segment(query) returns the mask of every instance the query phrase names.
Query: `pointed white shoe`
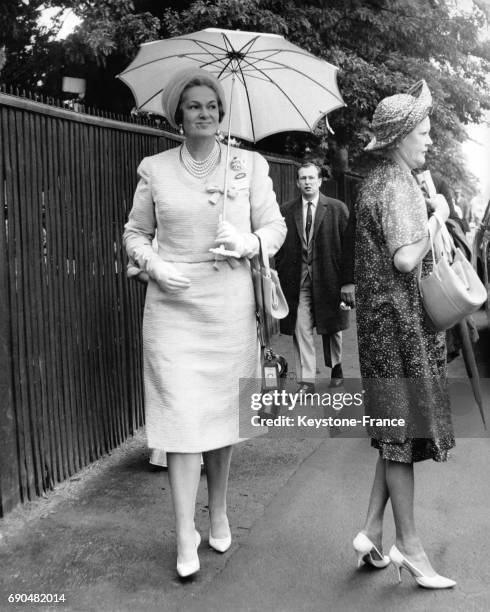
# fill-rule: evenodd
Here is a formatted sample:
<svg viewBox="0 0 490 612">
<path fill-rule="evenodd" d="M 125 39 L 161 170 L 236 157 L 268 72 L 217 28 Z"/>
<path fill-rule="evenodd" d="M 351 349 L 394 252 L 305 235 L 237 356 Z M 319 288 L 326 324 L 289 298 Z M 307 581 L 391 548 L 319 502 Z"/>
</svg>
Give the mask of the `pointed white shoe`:
<svg viewBox="0 0 490 612">
<path fill-rule="evenodd" d="M 412 575 L 417 583 L 421 586 L 428 589 L 444 589 L 453 587 L 457 584 L 455 581 L 437 574 L 433 576 L 425 576 L 422 571 L 417 568 L 393 545 L 389 552 L 389 556 L 398 573 L 398 582 L 401 582 L 401 569 L 404 568 Z"/>
<path fill-rule="evenodd" d="M 218 552 L 223 553 L 227 551 L 230 548 L 232 540 L 231 531 L 229 535 L 224 538 L 214 538 L 211 534 L 211 530 L 209 533 L 209 546 Z"/>
<path fill-rule="evenodd" d="M 180 578 L 187 578 L 197 573 L 200 569 L 200 564 L 198 555 L 197 551 L 201 541 L 201 538 L 199 533 L 196 529 L 195 534 L 196 541 L 195 546 L 196 548 L 195 553 L 195 557 L 190 561 L 183 563 L 177 562 L 176 570 Z"/>
<path fill-rule="evenodd" d="M 358 564 L 358 569 L 362 564 L 363 562 L 378 569 L 386 568 L 390 564 L 390 559 L 387 555 L 382 555 L 368 537 L 364 533 L 359 532 L 353 541 L 353 547 L 357 554 Z M 373 552 L 375 552 L 378 558 L 373 557 Z"/>
</svg>

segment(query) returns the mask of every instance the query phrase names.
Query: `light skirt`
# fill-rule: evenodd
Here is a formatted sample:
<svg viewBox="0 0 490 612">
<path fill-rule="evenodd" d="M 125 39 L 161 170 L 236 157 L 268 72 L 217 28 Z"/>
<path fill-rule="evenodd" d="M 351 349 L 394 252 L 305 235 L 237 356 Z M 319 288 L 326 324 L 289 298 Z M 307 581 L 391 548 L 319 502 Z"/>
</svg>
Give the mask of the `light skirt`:
<svg viewBox="0 0 490 612">
<path fill-rule="evenodd" d="M 214 270 L 212 261 L 196 263 L 173 263 L 191 282 L 191 287 L 175 295 L 161 291 L 153 280 L 149 282 L 144 312 L 143 339 L 146 428 L 149 447 L 170 452 L 193 453 L 216 449 L 239 441 L 239 379 L 253 379 L 258 376 L 259 364 L 253 288 L 248 263 L 241 261 L 234 270 L 225 262 L 219 262 L 219 271 Z"/>
</svg>

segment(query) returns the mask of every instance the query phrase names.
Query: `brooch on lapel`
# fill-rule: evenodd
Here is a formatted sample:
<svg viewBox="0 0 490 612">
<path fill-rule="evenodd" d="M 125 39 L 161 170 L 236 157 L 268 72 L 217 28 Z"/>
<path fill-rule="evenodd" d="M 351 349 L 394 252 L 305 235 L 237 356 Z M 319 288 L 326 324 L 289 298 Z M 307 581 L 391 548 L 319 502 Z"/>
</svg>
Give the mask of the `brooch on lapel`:
<svg viewBox="0 0 490 612">
<path fill-rule="evenodd" d="M 245 161 L 237 156 L 234 156 L 230 162 L 230 166 L 233 171 L 243 171 L 245 168 Z"/>
</svg>

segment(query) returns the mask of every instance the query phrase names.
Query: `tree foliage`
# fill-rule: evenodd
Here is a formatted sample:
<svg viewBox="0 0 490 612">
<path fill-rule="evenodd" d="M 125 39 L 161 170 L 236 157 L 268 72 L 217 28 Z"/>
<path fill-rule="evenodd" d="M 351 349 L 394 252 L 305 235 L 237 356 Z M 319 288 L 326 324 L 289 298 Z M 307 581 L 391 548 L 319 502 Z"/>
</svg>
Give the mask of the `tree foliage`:
<svg viewBox="0 0 490 612">
<path fill-rule="evenodd" d="M 59 29 L 61 24 L 58 18 L 54 18 L 49 28 L 39 24 L 42 9 L 49 6 L 51 2 L 44 0 L 3 0 L 0 12 L 0 78 L 5 82 L 30 89 L 36 89 L 38 81 L 44 77 L 51 67 L 51 58 L 55 51 L 56 45 L 52 40 Z"/>
<path fill-rule="evenodd" d="M 266 31 L 281 34 L 294 43 L 340 67 L 339 84 L 347 107 L 331 114 L 330 122 L 335 132 L 335 142 L 320 128 L 316 148 L 310 137 L 282 139 L 291 152 L 298 154 L 306 147 L 321 158 L 328 147 L 327 157 L 332 165 L 339 149 L 348 148 L 354 170 L 365 171 L 371 160 L 361 151 L 369 138 L 368 126 L 376 105 L 381 98 L 404 90 L 421 78 L 425 78 L 432 92 L 435 104 L 432 119 L 435 146 L 431 151 L 430 165 L 445 171 L 455 185 L 462 187 L 470 195 L 475 183 L 463 165 L 460 144 L 466 137 L 464 124 L 481 121 L 484 110 L 490 108 L 489 83 L 486 76 L 490 65 L 490 43 L 481 39 L 480 32 L 488 22 L 490 5 L 487 0 L 474 2 L 469 10 L 462 12 L 452 2 L 412 0 L 329 0 L 325 1 L 291 0 L 247 0 L 243 2 L 224 0 L 209 2 L 199 0 L 182 12 L 167 11 L 166 35 L 175 35 L 218 24 L 222 27 Z"/>
<path fill-rule="evenodd" d="M 66 0 L 58 3 L 72 8 L 84 21 L 64 43 L 62 62 L 53 62 L 53 70 L 75 70 L 89 80 L 88 102 L 118 110 L 129 108 L 132 103 L 130 94 L 112 78 L 133 59 L 141 42 L 183 34 L 209 27 L 276 33 L 339 67 L 339 85 L 347 106 L 332 113 L 328 120 L 336 133 L 334 138 L 322 127 L 316 135 L 290 134 L 273 137 L 260 145 L 301 156 L 306 152 L 333 167 L 341 152 L 348 150 L 351 169 L 365 171 L 370 162 L 362 150 L 369 138 L 369 122 L 377 102 L 383 97 L 404 90 L 421 78 L 425 78 L 432 92 L 435 104 L 432 117 L 434 146 L 431 155 L 430 166 L 443 169 L 454 186 L 462 187 L 469 194 L 473 189 L 470 175 L 463 165 L 460 144 L 466 137 L 464 124 L 481 121 L 485 110 L 490 108 L 489 84 L 487 76 L 490 65 L 490 43 L 480 35 L 490 20 L 490 0 L 472 0 L 464 11 L 454 0 L 199 0 L 193 2 L 149 0 Z"/>
</svg>

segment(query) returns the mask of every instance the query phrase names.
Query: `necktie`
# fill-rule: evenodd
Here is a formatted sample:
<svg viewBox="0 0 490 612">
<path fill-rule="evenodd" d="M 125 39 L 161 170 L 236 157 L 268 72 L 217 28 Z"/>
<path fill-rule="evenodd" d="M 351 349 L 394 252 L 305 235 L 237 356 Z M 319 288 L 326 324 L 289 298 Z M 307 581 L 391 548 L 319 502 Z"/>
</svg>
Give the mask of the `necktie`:
<svg viewBox="0 0 490 612">
<path fill-rule="evenodd" d="M 306 241 L 308 244 L 311 229 L 312 221 L 312 212 L 311 208 L 312 206 L 312 202 L 308 201 L 307 204 L 308 205 L 306 218 L 305 233 L 306 237 Z"/>
</svg>

